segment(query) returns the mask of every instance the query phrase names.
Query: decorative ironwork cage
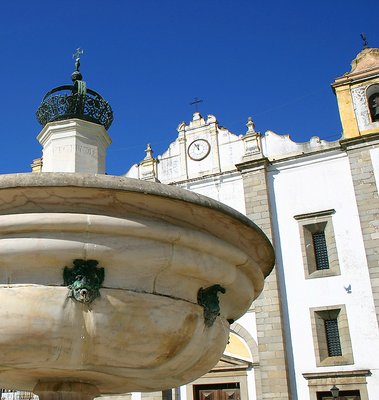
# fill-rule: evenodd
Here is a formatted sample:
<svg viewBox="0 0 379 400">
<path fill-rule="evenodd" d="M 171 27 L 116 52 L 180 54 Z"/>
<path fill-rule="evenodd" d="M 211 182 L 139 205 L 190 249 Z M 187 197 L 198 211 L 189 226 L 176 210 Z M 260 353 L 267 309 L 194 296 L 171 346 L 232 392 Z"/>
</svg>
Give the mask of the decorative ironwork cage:
<svg viewBox="0 0 379 400">
<path fill-rule="evenodd" d="M 81 81 L 77 81 L 72 85 L 66 85 L 58 87 L 52 90 L 45 95 L 36 113 L 39 123 L 43 126 L 50 122 L 76 118 L 102 125 L 108 130 L 113 121 L 113 112 L 109 103 L 104 100 L 101 95 L 94 91 L 85 87 L 85 82 Z"/>
</svg>

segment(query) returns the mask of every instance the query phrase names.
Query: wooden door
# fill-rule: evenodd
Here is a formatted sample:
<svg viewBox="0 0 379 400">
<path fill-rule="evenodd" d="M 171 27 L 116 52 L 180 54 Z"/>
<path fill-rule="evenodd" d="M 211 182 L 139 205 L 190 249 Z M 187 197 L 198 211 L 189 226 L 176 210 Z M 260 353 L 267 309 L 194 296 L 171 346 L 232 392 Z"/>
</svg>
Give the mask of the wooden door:
<svg viewBox="0 0 379 400">
<path fill-rule="evenodd" d="M 234 389 L 205 389 L 199 390 L 199 400 L 240 400 L 240 389 L 236 388 L 232 388 Z"/>
</svg>

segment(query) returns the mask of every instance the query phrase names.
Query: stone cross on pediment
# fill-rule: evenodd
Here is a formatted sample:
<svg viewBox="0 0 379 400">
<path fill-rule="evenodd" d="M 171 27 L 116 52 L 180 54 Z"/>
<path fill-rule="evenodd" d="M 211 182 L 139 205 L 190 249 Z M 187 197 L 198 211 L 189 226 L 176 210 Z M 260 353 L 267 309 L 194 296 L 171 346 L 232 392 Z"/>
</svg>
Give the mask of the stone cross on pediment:
<svg viewBox="0 0 379 400">
<path fill-rule="evenodd" d="M 190 105 L 193 105 L 195 108 L 195 112 L 198 112 L 199 104 L 203 102 L 203 100 L 197 97 L 195 97 L 191 103 L 190 101 Z"/>
</svg>

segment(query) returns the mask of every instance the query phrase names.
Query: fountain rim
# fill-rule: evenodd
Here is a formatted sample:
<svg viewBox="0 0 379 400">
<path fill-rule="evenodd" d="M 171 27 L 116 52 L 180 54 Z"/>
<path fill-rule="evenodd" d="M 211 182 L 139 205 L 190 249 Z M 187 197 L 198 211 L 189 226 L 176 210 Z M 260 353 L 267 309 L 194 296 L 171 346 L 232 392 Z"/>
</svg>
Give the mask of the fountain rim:
<svg viewBox="0 0 379 400">
<path fill-rule="evenodd" d="M 262 230 L 250 219 L 235 209 L 209 197 L 178 187 L 165 184 L 121 176 L 97 174 L 58 172 L 43 172 L 39 173 L 24 173 L 0 174 L 0 192 L 7 189 L 49 187 L 55 187 L 59 188 L 68 187 L 94 189 L 126 192 L 153 196 L 181 201 L 213 210 L 237 221 L 248 228 L 253 229 L 259 236 L 262 241 L 262 245 L 266 246 L 267 254 L 270 256 L 266 266 L 262 271 L 265 277 L 269 275 L 273 268 L 275 263 L 274 249 L 270 241 Z"/>
</svg>

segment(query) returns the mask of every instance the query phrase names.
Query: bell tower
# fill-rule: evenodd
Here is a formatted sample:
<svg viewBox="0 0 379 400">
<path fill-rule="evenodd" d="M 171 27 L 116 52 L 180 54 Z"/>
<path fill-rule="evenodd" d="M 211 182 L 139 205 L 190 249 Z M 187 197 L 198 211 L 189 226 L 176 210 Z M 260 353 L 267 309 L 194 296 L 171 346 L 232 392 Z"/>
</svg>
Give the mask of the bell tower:
<svg viewBox="0 0 379 400">
<path fill-rule="evenodd" d="M 370 134 L 379 133 L 379 48 L 368 48 L 366 41 L 364 48 L 351 63 L 351 71 L 338 78 L 332 83 L 332 87 L 337 97 L 338 106 L 343 130 L 343 140 Z"/>
</svg>

